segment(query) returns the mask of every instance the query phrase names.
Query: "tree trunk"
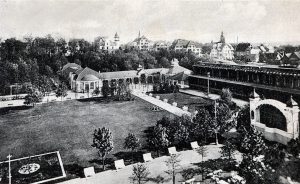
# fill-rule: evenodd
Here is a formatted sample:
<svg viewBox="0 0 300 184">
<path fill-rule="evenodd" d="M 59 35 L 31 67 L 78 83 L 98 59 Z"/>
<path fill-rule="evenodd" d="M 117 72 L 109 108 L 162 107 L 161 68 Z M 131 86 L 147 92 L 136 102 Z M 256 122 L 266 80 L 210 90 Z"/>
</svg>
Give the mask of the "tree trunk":
<svg viewBox="0 0 300 184">
<path fill-rule="evenodd" d="M 219 133 L 215 132 L 216 144 L 217 146 L 218 144 L 218 134 Z"/>
<path fill-rule="evenodd" d="M 105 170 L 105 160 L 103 156 L 102 159 L 103 171 Z"/>
<path fill-rule="evenodd" d="M 175 184 L 175 172 L 173 170 L 173 184 Z"/>
</svg>

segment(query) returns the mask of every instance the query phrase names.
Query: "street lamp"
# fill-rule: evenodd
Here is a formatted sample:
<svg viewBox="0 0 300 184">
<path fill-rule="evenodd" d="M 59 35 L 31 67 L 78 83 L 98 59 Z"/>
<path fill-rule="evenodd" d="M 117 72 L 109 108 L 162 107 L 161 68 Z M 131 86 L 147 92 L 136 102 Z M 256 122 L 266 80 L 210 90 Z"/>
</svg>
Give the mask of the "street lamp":
<svg viewBox="0 0 300 184">
<path fill-rule="evenodd" d="M 9 166 L 8 171 L 9 177 L 8 175 L 9 180 L 9 184 L 11 184 L 11 176 L 12 178 L 11 173 L 11 159 L 12 155 L 9 154 L 7 157 L 8 159 L 8 164 Z"/>
<path fill-rule="evenodd" d="M 209 96 L 209 84 L 210 72 L 207 72 L 208 82 L 208 87 L 207 96 Z"/>
</svg>

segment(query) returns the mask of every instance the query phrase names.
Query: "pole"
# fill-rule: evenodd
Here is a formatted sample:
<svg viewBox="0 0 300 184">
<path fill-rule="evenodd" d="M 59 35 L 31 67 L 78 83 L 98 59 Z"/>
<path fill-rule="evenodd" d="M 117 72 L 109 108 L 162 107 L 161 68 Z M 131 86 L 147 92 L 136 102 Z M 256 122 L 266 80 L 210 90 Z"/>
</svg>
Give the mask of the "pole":
<svg viewBox="0 0 300 184">
<path fill-rule="evenodd" d="M 215 120 L 215 123 L 218 123 L 216 122 L 217 120 L 217 108 L 216 99 L 213 101 L 215 102 L 214 107 L 214 112 L 215 118 L 214 116 Z M 218 133 L 216 128 L 215 132 L 216 140 L 216 145 L 218 145 L 218 134 L 217 136 Z"/>
<path fill-rule="evenodd" d="M 9 171 L 8 175 L 9 173 L 8 179 L 9 177 L 9 184 L 11 184 L 11 162 L 10 164 L 11 160 L 10 160 L 12 156 L 12 155 L 9 154 L 7 157 L 8 159 L 8 166 L 9 164 L 8 173 Z"/>
<path fill-rule="evenodd" d="M 208 91 L 207 93 L 208 97 L 210 92 L 209 91 L 209 82 L 210 72 L 207 72 L 208 80 Z"/>
</svg>

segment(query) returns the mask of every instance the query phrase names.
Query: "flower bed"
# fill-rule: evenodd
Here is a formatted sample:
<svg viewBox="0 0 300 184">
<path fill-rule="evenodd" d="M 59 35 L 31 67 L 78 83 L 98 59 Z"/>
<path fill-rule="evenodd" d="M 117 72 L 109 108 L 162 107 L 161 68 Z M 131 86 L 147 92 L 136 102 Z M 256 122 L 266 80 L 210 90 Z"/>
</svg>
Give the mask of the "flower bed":
<svg viewBox="0 0 300 184">
<path fill-rule="evenodd" d="M 65 177 L 65 173 L 60 156 L 58 152 L 53 152 L 19 159 L 15 159 L 11 160 L 11 179 L 12 183 L 17 184 L 34 183 L 39 182 L 37 183 L 42 183 L 46 182 Z M 0 184 L 5 184 L 9 183 L 8 161 L 0 162 Z"/>
</svg>

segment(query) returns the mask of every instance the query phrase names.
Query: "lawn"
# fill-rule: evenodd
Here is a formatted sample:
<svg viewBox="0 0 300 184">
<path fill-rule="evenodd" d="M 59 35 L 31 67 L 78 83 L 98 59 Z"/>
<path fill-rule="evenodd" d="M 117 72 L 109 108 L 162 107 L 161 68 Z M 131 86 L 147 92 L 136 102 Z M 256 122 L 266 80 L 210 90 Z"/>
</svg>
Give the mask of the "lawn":
<svg viewBox="0 0 300 184">
<path fill-rule="evenodd" d="M 169 116 L 170 114 L 164 111 L 158 112 L 153 112 L 149 110 L 149 104 L 137 98 L 135 101 L 123 102 L 114 102 L 108 103 L 91 101 L 91 102 L 70 101 L 62 102 L 57 102 L 40 105 L 30 109 L 14 111 L 8 113 L 0 116 L 0 160 L 6 160 L 6 156 L 10 153 L 15 158 L 43 153 L 53 151 L 60 151 L 64 165 L 68 165 L 77 164 L 83 167 L 91 166 L 96 163 L 92 161 L 99 158 L 96 149 L 91 147 L 92 141 L 92 136 L 94 129 L 104 126 L 110 128 L 113 134 L 114 150 L 111 156 L 116 152 L 124 151 L 123 146 L 124 139 L 129 132 L 134 133 L 140 138 L 142 142 L 145 142 L 144 133 L 145 128 L 154 125 L 156 121 L 164 116 Z"/>
<path fill-rule="evenodd" d="M 177 102 L 177 106 L 181 108 L 184 106 L 188 106 L 190 111 L 195 109 L 195 107 L 200 106 L 205 106 L 212 103 L 209 100 L 201 98 L 201 97 L 190 95 L 182 93 L 169 93 L 167 94 L 154 94 L 154 96 L 155 96 L 159 95 L 161 100 L 166 99 L 168 99 L 168 103 L 172 104 L 174 101 Z"/>
</svg>

